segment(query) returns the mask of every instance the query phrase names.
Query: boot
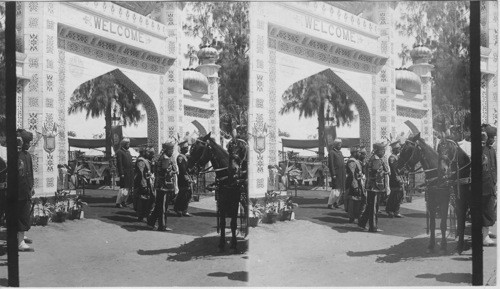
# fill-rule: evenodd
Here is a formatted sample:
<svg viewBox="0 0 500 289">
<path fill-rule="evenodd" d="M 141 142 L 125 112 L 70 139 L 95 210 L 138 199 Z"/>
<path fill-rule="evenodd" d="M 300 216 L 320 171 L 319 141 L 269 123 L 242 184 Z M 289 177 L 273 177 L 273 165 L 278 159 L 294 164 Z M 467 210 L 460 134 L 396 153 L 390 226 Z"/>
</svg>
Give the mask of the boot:
<svg viewBox="0 0 500 289">
<path fill-rule="evenodd" d="M 483 246 L 491 246 L 495 244 L 496 243 L 492 240 L 491 239 L 488 234 L 489 228 L 490 227 L 484 227 L 482 228 L 483 242 Z"/>
</svg>

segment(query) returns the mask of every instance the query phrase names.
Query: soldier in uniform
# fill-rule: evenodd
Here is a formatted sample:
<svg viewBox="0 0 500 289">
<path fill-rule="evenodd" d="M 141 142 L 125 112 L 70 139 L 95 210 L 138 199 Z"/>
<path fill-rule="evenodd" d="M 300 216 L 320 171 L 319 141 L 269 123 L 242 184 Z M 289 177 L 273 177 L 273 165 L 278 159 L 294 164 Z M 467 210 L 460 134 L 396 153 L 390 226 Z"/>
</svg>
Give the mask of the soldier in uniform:
<svg viewBox="0 0 500 289">
<path fill-rule="evenodd" d="M 151 179 L 151 166 L 150 162 L 147 158 L 148 150 L 144 147 L 140 152 L 140 156 L 137 158 L 135 166 L 134 187 L 134 208 L 137 213 L 138 217 L 138 221 L 142 222 L 144 218 L 148 216 L 151 210 L 151 206 L 153 198 L 153 193 Z"/>
<path fill-rule="evenodd" d="M 331 177 L 332 181 L 332 190 L 328 202 L 328 208 L 332 208 L 332 204 L 336 208 L 344 202 L 344 194 L 346 174 L 345 169 L 344 157 L 341 151 L 342 143 L 341 139 L 335 139 L 333 142 L 332 147 L 328 155 L 328 164 Z M 347 212 L 347 204 L 345 208 Z"/>
<path fill-rule="evenodd" d="M 166 211 L 168 207 L 168 203 L 166 202 L 167 194 L 173 194 L 175 190 L 173 180 L 176 174 L 174 164 L 171 158 L 173 154 L 174 146 L 174 142 L 167 142 L 162 145 L 162 151 L 160 154 L 158 161 L 156 165 L 155 182 L 156 195 L 154 208 L 152 213 L 148 218 L 147 222 L 149 226 L 154 228 L 157 220 L 158 222 L 158 231 L 171 231 L 171 229 L 166 227 Z"/>
<path fill-rule="evenodd" d="M 191 188 L 192 180 L 191 176 L 187 173 L 187 165 L 188 159 L 186 155 L 189 148 L 187 139 L 179 144 L 180 149 L 180 153 L 177 157 L 177 165 L 179 172 L 177 177 L 178 181 L 178 185 L 179 191 L 176 198 L 175 197 L 174 210 L 178 216 L 185 216 L 189 217 L 191 216 L 188 212 L 188 205 L 192 195 L 192 190 Z"/>
<path fill-rule="evenodd" d="M 378 220 L 377 215 L 379 207 L 378 200 L 379 195 L 383 194 L 387 194 L 387 189 L 386 176 L 390 172 L 382 158 L 384 157 L 386 144 L 384 142 L 380 141 L 373 145 L 374 151 L 367 165 L 367 181 L 366 185 L 367 195 L 367 205 L 358 222 L 358 226 L 365 229 L 367 221 L 369 224 L 369 232 L 380 232 L 377 226 L 377 222 Z"/>
<path fill-rule="evenodd" d="M 243 126 L 237 126 L 232 132 L 233 137 L 227 145 L 227 150 L 229 154 L 229 183 L 233 183 L 234 178 L 239 179 L 245 179 L 247 170 L 247 160 L 248 146 L 247 141 L 243 140 L 244 128 Z"/>
<path fill-rule="evenodd" d="M 489 246 L 495 244 L 491 237 L 496 237 L 490 232 L 489 228 L 495 224 L 496 220 L 496 207 L 497 201 L 496 192 L 497 170 L 496 150 L 493 146 L 496 139 L 496 127 L 488 126 L 484 128 L 487 138 L 483 147 L 482 158 L 483 173 L 482 174 L 482 201 L 483 223 L 483 246 Z"/>
<path fill-rule="evenodd" d="M 351 155 L 346 164 L 346 191 L 347 201 L 346 205 L 348 209 L 349 222 L 353 223 L 355 219 L 359 219 L 361 212 L 361 207 L 363 196 L 363 181 L 362 168 L 360 163 L 358 159 L 359 151 L 359 146 L 352 146 L 351 149 Z"/>
<path fill-rule="evenodd" d="M 120 177 L 120 181 L 119 184 L 120 188 L 117 195 L 115 207 L 119 208 L 126 207 L 126 204 L 129 194 L 132 194 L 133 183 L 134 179 L 134 168 L 131 155 L 129 151 L 130 139 L 124 138 L 120 143 L 120 149 L 116 153 L 117 172 Z"/>
<path fill-rule="evenodd" d="M 18 180 L 18 236 L 18 250 L 25 252 L 33 252 L 34 250 L 26 244 L 25 232 L 30 230 L 31 225 L 31 213 L 32 197 L 34 194 L 34 178 L 33 173 L 32 158 L 28 150 L 30 146 L 30 143 L 33 139 L 33 134 L 23 129 L 19 129 L 17 132 L 18 138 L 18 173 L 19 171 Z"/>
<path fill-rule="evenodd" d="M 402 184 L 401 179 L 397 172 L 396 168 L 400 150 L 401 146 L 399 140 L 398 141 L 391 143 L 392 153 L 388 160 L 389 164 L 390 172 L 389 181 L 390 193 L 387 201 L 386 210 L 387 213 L 390 218 L 396 217 L 397 218 L 402 218 L 403 216 L 399 213 L 400 205 L 404 197 Z"/>
</svg>

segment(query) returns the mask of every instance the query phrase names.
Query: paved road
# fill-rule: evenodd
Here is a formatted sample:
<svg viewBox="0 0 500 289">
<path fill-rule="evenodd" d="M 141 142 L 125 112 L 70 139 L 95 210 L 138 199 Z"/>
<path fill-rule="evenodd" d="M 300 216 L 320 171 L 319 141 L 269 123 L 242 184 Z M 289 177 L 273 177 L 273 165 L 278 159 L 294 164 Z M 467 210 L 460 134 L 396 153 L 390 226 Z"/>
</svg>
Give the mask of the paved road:
<svg viewBox="0 0 500 289">
<path fill-rule="evenodd" d="M 149 230 L 145 224 L 137 222 L 132 209 L 128 208 L 119 209 L 114 207 L 115 192 L 105 191 L 87 191 L 85 200 L 90 203 L 85 212 L 85 220 L 69 220 L 63 223 L 50 223 L 45 227 L 33 226 L 28 235 L 34 240 L 35 253 L 21 253 L 19 258 L 20 264 L 20 286 L 38 287 L 69 286 L 120 286 L 124 287 L 139 286 L 245 286 L 249 275 L 246 269 L 248 241 L 242 238 L 238 240 L 239 254 L 218 253 L 217 247 L 218 241 L 215 224 L 214 201 L 213 197 L 201 199 L 200 202 L 192 203 L 192 218 L 168 216 L 168 226 L 174 230 L 166 233 Z M 0 285 L 6 285 L 6 255 L 2 254 L 0 261 Z"/>
<path fill-rule="evenodd" d="M 458 256 L 451 250 L 444 255 L 426 253 L 428 237 L 425 233 L 425 204 L 422 198 L 405 205 L 401 212 L 407 216 L 403 219 L 389 219 L 382 215 L 379 219 L 379 227 L 385 231 L 376 234 L 360 231 L 355 224 L 349 224 L 343 209 L 330 210 L 326 208 L 328 192 L 320 191 L 300 191 L 294 201 L 300 204 L 296 212 L 297 220 L 272 224 L 261 224 L 252 230 L 249 237 L 251 241 L 251 251 L 248 270 L 250 273 L 249 286 L 420 286 L 458 286 L 470 285 L 472 273 L 471 249 Z M 485 248 L 485 282 L 496 283 L 496 247 Z M 453 239 L 449 238 L 449 249 L 454 248 L 456 243 Z"/>
</svg>

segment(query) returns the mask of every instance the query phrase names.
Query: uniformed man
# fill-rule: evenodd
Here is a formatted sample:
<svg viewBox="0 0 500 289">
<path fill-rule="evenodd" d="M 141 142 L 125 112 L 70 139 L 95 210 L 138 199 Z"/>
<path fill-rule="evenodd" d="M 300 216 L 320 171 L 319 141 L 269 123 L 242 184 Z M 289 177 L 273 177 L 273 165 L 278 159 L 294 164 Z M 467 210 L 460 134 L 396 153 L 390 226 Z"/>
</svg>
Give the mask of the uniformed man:
<svg viewBox="0 0 500 289">
<path fill-rule="evenodd" d="M 227 150 L 229 154 L 229 183 L 233 183 L 233 178 L 240 179 L 246 179 L 247 167 L 247 162 L 248 146 L 247 142 L 243 139 L 245 132 L 245 127 L 238 124 L 232 131 L 232 137 L 231 141 L 227 145 Z"/>
<path fill-rule="evenodd" d="M 391 218 L 395 217 L 400 218 L 404 217 L 399 213 L 401 203 L 404 197 L 402 184 L 401 179 L 397 171 L 397 163 L 399 156 L 401 146 L 399 140 L 390 144 L 392 151 L 392 153 L 388 160 L 389 164 L 390 172 L 389 180 L 390 192 L 387 202 L 386 209 L 387 214 Z"/>
<path fill-rule="evenodd" d="M 329 197 L 328 202 L 328 208 L 332 208 L 332 206 L 336 208 L 344 202 L 344 195 L 346 174 L 345 169 L 344 157 L 341 151 L 342 143 L 341 139 L 335 139 L 332 145 L 328 155 L 328 165 L 331 177 L 332 183 L 332 190 Z M 347 206 L 345 206 L 345 210 L 347 211 Z"/>
<path fill-rule="evenodd" d="M 497 237 L 489 231 L 490 227 L 494 225 L 496 221 L 496 204 L 497 200 L 496 193 L 497 169 L 496 151 L 493 145 L 496 140 L 496 127 L 488 126 L 484 128 L 487 138 L 483 147 L 482 158 L 483 173 L 482 174 L 482 201 L 483 223 L 483 246 L 489 246 L 495 244 L 490 236 Z"/>
<path fill-rule="evenodd" d="M 390 172 L 382 158 L 385 156 L 386 145 L 382 140 L 373 145 L 374 152 L 367 164 L 367 181 L 366 185 L 367 195 L 367 205 L 358 222 L 358 226 L 365 229 L 367 221 L 369 224 L 369 232 L 380 232 L 377 226 L 378 219 L 377 215 L 379 207 L 378 200 L 379 195 L 383 194 L 387 194 L 388 187 L 386 181 L 386 176 Z"/>
<path fill-rule="evenodd" d="M 177 157 L 177 161 L 178 173 L 177 179 L 179 191 L 176 198 L 175 197 L 174 210 L 178 216 L 186 216 L 188 217 L 192 216 L 188 213 L 188 205 L 192 195 L 192 190 L 191 185 L 193 181 L 191 177 L 187 172 L 187 163 L 188 159 L 186 155 L 189 149 L 188 143 L 187 139 L 179 144 L 180 149 L 180 153 Z"/>
<path fill-rule="evenodd" d="M 353 223 L 355 219 L 358 219 L 361 214 L 361 207 L 363 196 L 363 183 L 362 168 L 360 163 L 358 159 L 359 155 L 359 146 L 352 146 L 351 149 L 351 154 L 350 158 L 346 161 L 346 190 L 347 202 L 346 204 L 350 223 Z"/>
<path fill-rule="evenodd" d="M 126 207 L 129 195 L 132 194 L 133 183 L 134 179 L 134 168 L 133 164 L 132 157 L 129 150 L 130 144 L 130 139 L 124 138 L 120 143 L 120 149 L 116 152 L 116 156 L 117 172 L 120 177 L 119 186 L 120 188 L 117 195 L 115 207 L 119 208 Z"/>
<path fill-rule="evenodd" d="M 167 142 L 162 145 L 162 151 L 160 154 L 158 161 L 156 165 L 155 182 L 156 195 L 154 208 L 152 214 L 148 217 L 147 224 L 153 228 L 158 220 L 158 231 L 171 231 L 171 229 L 166 226 L 166 211 L 168 207 L 166 200 L 168 194 L 173 194 L 175 189 L 174 186 L 173 179 L 176 174 L 174 164 L 171 158 L 173 154 L 174 146 L 174 142 Z"/>
<path fill-rule="evenodd" d="M 147 148 L 142 148 L 140 151 L 140 156 L 137 158 L 135 166 L 134 185 L 134 209 L 137 213 L 139 223 L 142 222 L 144 218 L 150 214 L 153 200 L 153 186 L 151 180 L 151 166 L 150 162 L 147 158 L 148 151 Z"/>
<path fill-rule="evenodd" d="M 32 197 L 34 194 L 34 178 L 33 173 L 32 158 L 28 150 L 30 148 L 30 144 L 33 139 L 33 134 L 23 129 L 19 129 L 17 132 L 18 140 L 18 173 L 19 171 L 18 180 L 18 248 L 19 251 L 28 252 L 33 252 L 34 250 L 26 244 L 25 236 L 25 232 L 30 230 L 31 225 L 31 213 Z"/>
</svg>

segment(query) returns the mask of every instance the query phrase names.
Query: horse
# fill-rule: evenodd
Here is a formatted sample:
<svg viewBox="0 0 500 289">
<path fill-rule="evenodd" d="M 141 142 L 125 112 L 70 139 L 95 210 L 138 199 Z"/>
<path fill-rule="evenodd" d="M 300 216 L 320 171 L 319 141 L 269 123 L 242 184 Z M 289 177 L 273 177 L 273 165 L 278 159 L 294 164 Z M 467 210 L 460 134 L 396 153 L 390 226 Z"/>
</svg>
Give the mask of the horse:
<svg viewBox="0 0 500 289">
<path fill-rule="evenodd" d="M 413 173 L 421 168 L 416 168 L 417 163 L 420 163 L 421 167 L 424 171 L 427 186 L 425 198 L 428 212 L 428 232 L 430 229 L 430 238 L 427 252 L 429 253 L 435 250 L 435 220 L 438 209 L 441 218 L 440 227 L 442 235 L 441 246 L 440 250 L 446 253 L 447 243 L 446 236 L 448 211 L 450 195 L 450 188 L 443 183 L 438 174 L 438 153 L 422 139 L 419 133 L 410 138 L 403 144 L 397 164 L 397 170 L 401 172 L 405 169 Z"/>
<path fill-rule="evenodd" d="M 207 173 L 207 170 L 201 171 L 209 161 L 212 168 L 216 175 L 216 180 L 215 185 L 217 209 L 218 225 L 221 233 L 218 247 L 221 253 L 225 250 L 226 243 L 225 239 L 226 217 L 231 218 L 230 225 L 232 235 L 230 245 L 230 249 L 236 251 L 237 245 L 236 233 L 239 204 L 245 191 L 245 180 L 234 178 L 229 176 L 229 154 L 223 147 L 216 143 L 210 133 L 197 139 L 190 148 L 190 156 L 188 162 L 188 171 L 195 174 Z"/>
<path fill-rule="evenodd" d="M 459 238 L 457 246 L 457 251 L 460 255 L 464 248 L 465 223 L 468 206 L 469 203 L 471 175 L 471 159 L 463 149 L 453 140 L 448 139 L 443 136 L 438 145 L 438 153 L 439 157 L 438 170 L 439 178 L 447 181 L 453 189 L 454 195 L 454 205 L 457 217 L 457 229 L 456 234 Z"/>
</svg>

